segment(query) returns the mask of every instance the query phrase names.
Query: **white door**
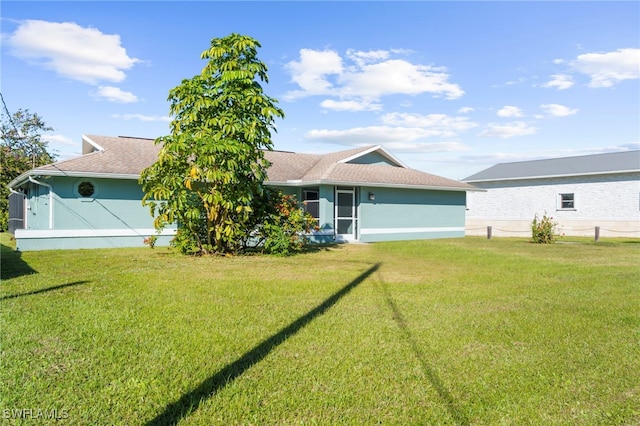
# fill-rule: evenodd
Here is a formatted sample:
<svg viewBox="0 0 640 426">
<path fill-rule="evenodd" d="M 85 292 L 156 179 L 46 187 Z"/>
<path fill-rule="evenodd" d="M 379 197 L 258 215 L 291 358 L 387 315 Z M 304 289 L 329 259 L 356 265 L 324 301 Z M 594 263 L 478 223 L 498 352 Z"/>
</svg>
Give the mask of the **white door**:
<svg viewBox="0 0 640 426">
<path fill-rule="evenodd" d="M 342 240 L 353 241 L 357 239 L 357 213 L 355 198 L 355 192 L 354 188 L 337 187 L 336 191 L 335 216 L 335 227 L 338 240 Z"/>
</svg>

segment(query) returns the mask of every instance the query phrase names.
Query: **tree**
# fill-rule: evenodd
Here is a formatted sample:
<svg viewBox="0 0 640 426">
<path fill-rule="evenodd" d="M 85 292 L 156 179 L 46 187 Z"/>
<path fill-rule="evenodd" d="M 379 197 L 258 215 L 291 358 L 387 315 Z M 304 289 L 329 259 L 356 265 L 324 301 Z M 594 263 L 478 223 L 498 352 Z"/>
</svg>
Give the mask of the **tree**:
<svg viewBox="0 0 640 426">
<path fill-rule="evenodd" d="M 31 113 L 28 109 L 24 110 L 20 109 L 11 116 L 5 108 L 6 114 L 2 114 L 0 149 L 1 182 L 0 189 L 0 230 L 4 231 L 8 230 L 8 203 L 9 191 L 8 184 L 21 174 L 33 168 L 55 161 L 56 155 L 49 151 L 48 142 L 41 140 L 42 133 L 53 130 L 52 128 L 47 126 L 43 119 L 35 113 Z"/>
<path fill-rule="evenodd" d="M 157 161 L 142 172 L 140 180 L 144 191 L 143 204 L 149 206 L 157 230 L 177 222 L 180 228 L 176 240 L 183 252 L 206 254 L 213 253 L 235 253 L 241 250 L 258 222 L 266 215 L 267 195 L 263 186 L 268 165 L 262 150 L 272 150 L 271 134 L 276 117 L 284 118 L 284 112 L 276 106 L 277 101 L 264 93 L 260 82 L 268 83 L 267 66 L 256 58 L 260 43 L 247 36 L 232 34 L 226 37 L 212 39 L 210 47 L 200 55 L 209 61 L 198 76 L 184 80 L 169 93 L 170 113 L 174 117 L 170 125 L 171 134 L 156 139 L 155 143 L 162 145 Z"/>
</svg>

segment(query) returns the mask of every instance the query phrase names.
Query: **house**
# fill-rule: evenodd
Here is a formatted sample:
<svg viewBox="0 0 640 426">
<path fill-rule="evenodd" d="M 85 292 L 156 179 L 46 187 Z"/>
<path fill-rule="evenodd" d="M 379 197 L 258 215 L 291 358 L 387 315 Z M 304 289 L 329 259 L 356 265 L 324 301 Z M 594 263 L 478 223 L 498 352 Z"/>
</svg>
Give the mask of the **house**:
<svg viewBox="0 0 640 426">
<path fill-rule="evenodd" d="M 541 218 L 545 213 L 559 223 L 559 231 L 566 235 L 581 236 L 595 236 L 597 226 L 599 236 L 616 237 L 640 237 L 640 150 L 498 164 L 461 180 L 487 191 L 470 193 L 468 197 L 466 223 L 467 235 L 485 235 L 489 225 L 493 236 L 531 236 L 531 221 L 536 214 Z"/>
<path fill-rule="evenodd" d="M 295 195 L 315 218 L 320 229 L 309 237 L 316 242 L 339 241 L 368 242 L 453 237 L 464 237 L 466 193 L 476 189 L 471 185 L 411 169 L 380 146 L 370 146 L 321 155 L 266 150 L 265 157 L 271 163 L 266 184 Z M 13 218 L 18 249 L 23 251 L 47 249 L 143 246 L 143 239 L 155 234 L 149 209 L 141 204 L 143 193 L 138 181 L 141 171 L 156 161 L 159 148 L 151 139 L 82 135 L 82 156 L 33 169 L 9 183 L 17 203 L 23 205 L 23 217 Z M 175 227 L 163 231 L 157 240 L 157 245 L 167 245 L 176 231 Z"/>
</svg>

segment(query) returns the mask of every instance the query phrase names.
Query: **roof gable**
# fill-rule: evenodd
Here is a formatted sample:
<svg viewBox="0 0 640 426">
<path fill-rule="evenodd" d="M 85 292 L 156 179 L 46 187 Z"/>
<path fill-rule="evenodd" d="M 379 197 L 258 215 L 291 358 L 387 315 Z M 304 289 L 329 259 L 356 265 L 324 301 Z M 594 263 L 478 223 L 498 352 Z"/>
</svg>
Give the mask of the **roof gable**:
<svg viewBox="0 0 640 426">
<path fill-rule="evenodd" d="M 340 163 L 363 164 L 390 165 L 393 166 L 407 168 L 404 164 L 380 146 L 370 146 L 372 147 L 367 147 L 357 153 L 339 161 Z"/>
<path fill-rule="evenodd" d="M 527 161 L 497 164 L 462 180 L 464 182 L 478 182 L 500 180 L 509 180 L 588 175 L 618 173 L 636 172 L 640 171 L 640 150 L 610 153 Z"/>
</svg>

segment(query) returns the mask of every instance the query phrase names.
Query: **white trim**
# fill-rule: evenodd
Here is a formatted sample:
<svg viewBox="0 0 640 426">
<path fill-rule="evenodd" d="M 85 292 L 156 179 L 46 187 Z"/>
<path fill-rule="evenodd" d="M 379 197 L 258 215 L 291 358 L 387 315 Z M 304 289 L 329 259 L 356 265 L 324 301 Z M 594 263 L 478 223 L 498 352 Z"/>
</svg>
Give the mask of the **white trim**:
<svg viewBox="0 0 640 426">
<path fill-rule="evenodd" d="M 351 156 L 338 161 L 338 163 L 347 163 L 353 160 L 366 155 L 372 152 L 379 151 L 381 155 L 394 163 L 398 166 L 404 168 L 408 168 L 404 163 L 387 151 L 380 145 L 377 145 Z"/>
<path fill-rule="evenodd" d="M 140 229 L 67 229 L 47 230 L 17 229 L 15 233 L 15 239 L 59 238 L 76 238 L 99 237 L 141 237 L 153 235 L 168 236 L 172 236 L 176 234 L 177 229 L 165 229 L 158 234 L 154 228 L 144 228 Z"/>
<path fill-rule="evenodd" d="M 444 232 L 465 232 L 465 227 L 426 227 L 424 228 L 365 228 L 360 230 L 361 235 L 387 234 L 406 233 L 421 233 Z"/>
<path fill-rule="evenodd" d="M 265 185 L 270 186 L 288 186 L 295 187 L 321 185 L 346 186 L 384 188 L 411 189 L 431 190 L 442 191 L 467 192 L 487 192 L 487 189 L 475 187 L 466 188 L 442 186 L 412 185 L 408 184 L 396 184 L 376 182 L 354 181 L 343 181 L 321 180 L 297 181 L 265 181 Z"/>
<path fill-rule="evenodd" d="M 106 150 L 86 135 L 82 135 L 83 142 L 85 141 L 98 151 L 100 152 L 104 152 Z M 83 143 L 83 155 L 89 154 L 89 153 L 93 152 L 93 150 L 87 149 L 86 151 Z"/>
<path fill-rule="evenodd" d="M 16 188 L 27 182 L 29 178 L 34 176 L 39 177 L 47 176 L 64 177 L 69 177 L 101 179 L 120 179 L 139 180 L 140 176 L 139 174 L 126 174 L 104 173 L 83 172 L 33 169 L 19 176 L 10 182 L 8 186 L 11 188 Z"/>
</svg>

